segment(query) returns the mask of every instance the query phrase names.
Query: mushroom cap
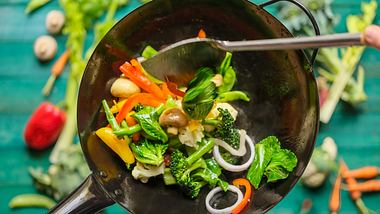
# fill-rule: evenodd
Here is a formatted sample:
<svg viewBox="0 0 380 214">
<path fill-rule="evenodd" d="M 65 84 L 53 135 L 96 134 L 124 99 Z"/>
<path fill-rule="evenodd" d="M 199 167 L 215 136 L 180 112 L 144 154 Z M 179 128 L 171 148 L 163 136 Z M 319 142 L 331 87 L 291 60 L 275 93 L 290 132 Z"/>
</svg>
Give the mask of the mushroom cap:
<svg viewBox="0 0 380 214">
<path fill-rule="evenodd" d="M 184 112 L 177 108 L 172 108 L 164 111 L 161 115 L 159 119 L 159 123 L 161 126 L 168 127 L 184 127 L 188 124 L 188 120 Z"/>
<path fill-rule="evenodd" d="M 56 34 L 60 33 L 62 29 L 65 22 L 65 16 L 61 11 L 55 10 L 51 10 L 47 15 L 45 21 L 45 26 L 47 30 L 50 34 Z"/>
<path fill-rule="evenodd" d="M 45 35 L 37 38 L 34 43 L 34 52 L 37 58 L 42 61 L 47 61 L 53 59 L 57 52 L 58 46 L 56 40 L 51 36 Z"/>
</svg>

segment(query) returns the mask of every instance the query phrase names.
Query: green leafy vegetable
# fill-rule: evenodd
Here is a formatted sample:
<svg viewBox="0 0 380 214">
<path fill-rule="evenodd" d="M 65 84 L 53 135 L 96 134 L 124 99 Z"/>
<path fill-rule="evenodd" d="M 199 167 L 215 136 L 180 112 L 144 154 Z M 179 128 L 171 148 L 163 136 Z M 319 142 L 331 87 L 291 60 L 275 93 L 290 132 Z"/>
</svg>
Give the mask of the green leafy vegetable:
<svg viewBox="0 0 380 214">
<path fill-rule="evenodd" d="M 28 14 L 38 9 L 39 8 L 40 8 L 50 2 L 52 0 L 30 0 L 28 3 L 27 7 L 25 9 L 25 13 Z"/>
<path fill-rule="evenodd" d="M 147 107 L 137 113 L 132 115 L 132 117 L 136 119 L 141 126 L 145 133 L 147 135 L 153 140 L 158 140 L 164 143 L 168 141 L 168 137 L 164 130 L 163 130 L 159 124 L 158 119 L 164 108 L 163 104 L 161 106 L 157 108 Z"/>
<path fill-rule="evenodd" d="M 250 99 L 247 94 L 241 91 L 228 91 L 230 92 L 221 93 L 217 99 L 218 102 L 230 102 L 234 101 L 241 100 L 248 102 L 250 101 Z"/>
<path fill-rule="evenodd" d="M 133 152 L 135 157 L 138 161 L 142 163 L 147 164 L 158 166 L 162 164 L 164 160 L 164 156 L 163 156 L 166 151 L 169 145 L 165 144 L 154 143 L 144 139 L 143 141 L 138 144 L 134 144 L 134 143 L 130 144 L 130 146 Z"/>
<path fill-rule="evenodd" d="M 264 174 L 268 177 L 268 182 L 272 182 L 276 181 L 280 179 L 285 179 L 289 174 L 293 170 L 297 163 L 297 159 L 295 155 L 290 151 L 285 149 L 281 149 L 280 143 L 278 139 L 273 136 L 269 136 L 261 141 L 255 145 L 255 158 L 247 174 L 247 178 L 256 189 L 257 189 L 261 181 Z"/>
<path fill-rule="evenodd" d="M 48 197 L 42 195 L 36 194 L 21 194 L 23 195 L 14 196 L 9 203 L 9 207 L 13 209 L 14 208 L 34 207 L 38 207 L 43 208 L 50 209 L 55 206 L 56 202 L 51 199 Z"/>
<path fill-rule="evenodd" d="M 187 90 L 182 102 L 183 108 L 186 113 L 193 119 L 204 119 L 208 114 L 211 110 L 213 108 L 214 102 L 217 96 L 217 92 L 215 84 L 210 80 L 214 77 L 214 72 L 209 68 L 200 68 L 194 78 L 190 81 L 188 90 Z"/>
<path fill-rule="evenodd" d="M 286 149 L 281 149 L 273 154 L 272 158 L 269 164 L 266 168 L 264 173 L 267 178 L 268 178 L 267 182 L 274 182 L 278 180 L 287 178 L 290 172 L 292 172 L 297 163 L 297 159 L 294 153 Z"/>
<path fill-rule="evenodd" d="M 153 48 L 154 47 L 147 45 L 149 46 L 146 46 L 141 55 L 146 59 L 148 59 L 152 57 L 158 53 L 158 51 Z"/>
</svg>

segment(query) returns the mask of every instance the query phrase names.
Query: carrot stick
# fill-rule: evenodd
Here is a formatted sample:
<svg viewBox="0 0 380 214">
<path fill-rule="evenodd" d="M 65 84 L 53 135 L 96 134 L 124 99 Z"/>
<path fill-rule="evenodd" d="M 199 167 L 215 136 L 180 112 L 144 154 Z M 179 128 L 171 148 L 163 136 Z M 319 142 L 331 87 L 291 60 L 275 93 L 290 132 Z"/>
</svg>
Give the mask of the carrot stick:
<svg viewBox="0 0 380 214">
<path fill-rule="evenodd" d="M 353 191 L 368 192 L 375 192 L 380 191 L 380 180 L 371 180 L 362 183 L 358 183 L 354 185 L 349 185 L 348 188 L 349 191 Z"/>
<path fill-rule="evenodd" d="M 344 175 L 341 176 L 346 177 L 350 177 L 358 179 L 371 179 L 376 177 L 380 174 L 380 170 L 378 167 L 372 166 L 367 166 L 369 167 L 365 167 L 354 170 L 348 171 L 342 174 Z"/>
<path fill-rule="evenodd" d="M 331 213 L 336 213 L 339 211 L 340 205 L 340 189 L 342 180 L 341 173 L 341 169 L 339 169 L 335 183 L 333 187 L 333 189 L 331 193 L 330 201 L 329 206 Z"/>
<path fill-rule="evenodd" d="M 348 186 L 352 185 L 356 185 L 358 183 L 354 177 L 348 176 L 346 176 L 348 175 L 344 176 L 346 182 Z M 350 195 L 352 199 L 352 200 L 356 201 L 356 200 L 360 199 L 361 196 L 361 192 L 359 191 L 350 191 Z M 348 167 L 342 159 L 340 162 L 340 166 L 342 170 L 341 172 L 343 176 L 344 175 L 348 172 L 349 172 L 349 168 Z"/>
<path fill-rule="evenodd" d="M 370 213 L 368 208 L 365 205 L 362 199 L 361 198 L 361 192 L 359 191 L 349 191 L 351 198 L 355 203 L 360 213 L 365 214 Z M 355 185 L 358 183 L 354 177 L 346 176 L 345 179 L 346 183 L 348 186 Z M 342 169 L 341 174 L 343 175 L 348 172 L 349 172 L 349 169 L 345 162 L 342 159 L 340 162 L 341 171 Z"/>
<path fill-rule="evenodd" d="M 67 49 L 58 59 L 54 64 L 51 69 L 51 74 L 42 91 L 43 95 L 45 96 L 49 96 L 56 80 L 58 76 L 60 76 L 63 71 L 68 60 L 70 55 L 70 53 Z"/>
<path fill-rule="evenodd" d="M 206 38 L 206 33 L 203 29 L 200 29 L 199 33 L 198 31 L 198 38 Z"/>
</svg>

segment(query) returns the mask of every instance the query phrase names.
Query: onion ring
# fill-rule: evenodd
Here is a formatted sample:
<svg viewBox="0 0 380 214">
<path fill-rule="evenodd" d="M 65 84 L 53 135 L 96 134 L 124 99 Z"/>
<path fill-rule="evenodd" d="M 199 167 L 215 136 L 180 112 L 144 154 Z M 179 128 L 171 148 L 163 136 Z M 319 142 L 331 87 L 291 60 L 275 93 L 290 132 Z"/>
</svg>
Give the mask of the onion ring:
<svg viewBox="0 0 380 214">
<path fill-rule="evenodd" d="M 249 160 L 245 163 L 241 165 L 233 165 L 225 161 L 222 157 L 219 150 L 219 146 L 217 145 L 214 146 L 213 151 L 213 155 L 217 163 L 224 169 L 228 171 L 235 172 L 240 172 L 245 170 L 249 168 L 252 163 L 254 159 L 255 153 L 255 149 L 254 144 L 251 138 L 247 135 L 246 136 L 246 141 L 250 147 L 251 153 Z"/>
<path fill-rule="evenodd" d="M 245 143 L 246 139 L 246 131 L 244 130 L 239 130 L 240 139 L 240 143 L 239 148 L 238 150 L 234 149 L 231 145 L 228 144 L 224 141 L 216 138 L 215 140 L 215 144 L 222 147 L 226 150 L 232 154 L 232 155 L 241 157 L 245 155 L 247 151 L 246 152 L 246 147 Z"/>
<path fill-rule="evenodd" d="M 243 194 L 240 189 L 235 186 L 231 185 L 229 185 L 228 188 L 229 191 L 234 192 L 238 195 L 238 199 L 237 200 L 232 206 L 222 209 L 217 209 L 213 208 L 210 204 L 211 199 L 219 192 L 224 191 L 219 187 L 217 187 L 211 190 L 206 197 L 206 207 L 209 213 L 214 214 L 231 214 L 233 209 L 238 205 L 240 204 L 243 199 Z"/>
</svg>

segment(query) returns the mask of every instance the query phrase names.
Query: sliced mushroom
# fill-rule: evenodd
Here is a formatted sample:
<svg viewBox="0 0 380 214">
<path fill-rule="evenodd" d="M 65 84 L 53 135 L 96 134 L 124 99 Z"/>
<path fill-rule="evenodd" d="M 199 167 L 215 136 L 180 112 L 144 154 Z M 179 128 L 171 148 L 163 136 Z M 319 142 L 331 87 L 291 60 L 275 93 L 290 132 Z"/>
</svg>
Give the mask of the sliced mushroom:
<svg viewBox="0 0 380 214">
<path fill-rule="evenodd" d="M 45 26 L 47 30 L 50 34 L 57 34 L 61 32 L 63 26 L 65 21 L 65 17 L 63 13 L 61 11 L 55 10 L 51 10 L 47 15 L 45 21 Z"/>
<path fill-rule="evenodd" d="M 111 94 L 116 97 L 125 98 L 127 98 L 134 94 L 141 92 L 141 89 L 134 83 L 128 79 L 126 78 L 119 78 L 112 84 L 111 89 Z"/>
<path fill-rule="evenodd" d="M 161 115 L 159 119 L 159 124 L 164 127 L 184 127 L 188 124 L 188 120 L 185 114 L 180 109 L 176 108 L 172 108 L 172 109 L 165 110 Z"/>
<path fill-rule="evenodd" d="M 38 37 L 34 43 L 34 52 L 37 58 L 42 61 L 47 61 L 53 59 L 57 52 L 58 46 L 56 41 L 53 37 L 46 35 Z"/>
</svg>

